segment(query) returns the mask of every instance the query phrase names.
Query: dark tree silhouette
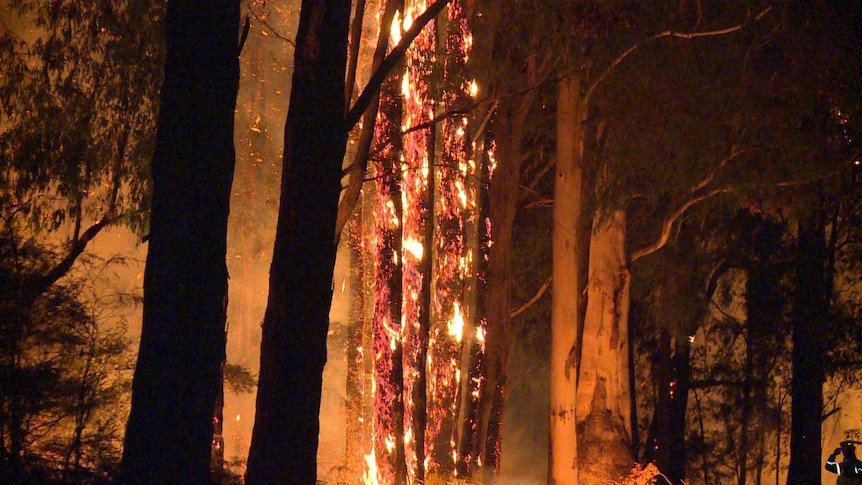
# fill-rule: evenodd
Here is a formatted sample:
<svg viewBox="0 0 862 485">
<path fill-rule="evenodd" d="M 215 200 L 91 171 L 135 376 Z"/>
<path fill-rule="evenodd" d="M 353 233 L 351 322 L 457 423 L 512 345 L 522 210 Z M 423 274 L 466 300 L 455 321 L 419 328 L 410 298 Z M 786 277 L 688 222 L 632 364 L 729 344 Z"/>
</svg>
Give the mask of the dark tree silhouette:
<svg viewBox="0 0 862 485">
<path fill-rule="evenodd" d="M 326 342 L 335 258 L 335 222 L 340 189 L 341 167 L 346 145 L 344 85 L 347 55 L 347 41 L 351 6 L 348 0 L 303 0 L 296 43 L 290 105 L 285 128 L 285 141 L 280 203 L 270 280 L 268 301 L 262 329 L 261 358 L 255 422 L 249 454 L 246 480 L 249 485 L 275 483 L 315 484 L 323 367 L 326 361 Z"/>
<path fill-rule="evenodd" d="M 148 254 L 144 279 L 144 303 L 142 337 L 133 385 L 132 407 L 127 428 L 121 474 L 123 483 L 206 483 L 209 479 L 214 405 L 221 381 L 220 365 L 225 352 L 227 273 L 225 262 L 228 211 L 235 158 L 234 143 L 234 115 L 239 77 L 239 0 L 214 2 L 170 1 L 167 9 L 167 54 L 152 169 L 153 191 Z"/>
</svg>

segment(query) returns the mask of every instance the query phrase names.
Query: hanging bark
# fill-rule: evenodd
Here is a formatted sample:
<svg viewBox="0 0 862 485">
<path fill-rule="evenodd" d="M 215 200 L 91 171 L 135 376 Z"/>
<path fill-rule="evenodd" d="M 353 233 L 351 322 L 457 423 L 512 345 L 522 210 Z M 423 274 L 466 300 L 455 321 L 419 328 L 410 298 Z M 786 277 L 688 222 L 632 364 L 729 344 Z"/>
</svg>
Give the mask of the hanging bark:
<svg viewBox="0 0 862 485">
<path fill-rule="evenodd" d="M 224 356 L 221 363 L 220 370 L 220 382 L 213 413 L 213 432 L 211 454 L 211 468 L 214 480 L 219 483 L 223 480 L 225 471 L 225 460 L 224 449 L 225 443 L 223 434 L 224 430 L 223 426 L 225 397 L 224 394 L 224 368 L 226 361 L 226 356 Z"/>
<path fill-rule="evenodd" d="M 121 468 L 121 483 L 205 483 L 209 480 L 214 407 L 219 388 L 221 363 L 225 350 L 227 272 L 225 264 L 228 210 L 235 158 L 234 145 L 234 116 L 239 77 L 238 45 L 239 1 L 228 1 L 204 4 L 170 1 L 167 13 L 167 54 L 155 153 L 152 164 L 153 190 L 148 254 L 144 278 L 144 315 L 139 355 L 134 377 L 131 408 Z"/>
<path fill-rule="evenodd" d="M 569 76 L 558 83 L 557 106 L 557 159 L 555 173 L 552 244 L 553 258 L 550 377 L 550 408 L 549 412 L 550 440 L 548 482 L 554 485 L 578 485 L 578 461 L 576 415 L 576 391 L 579 350 L 578 334 L 579 318 L 579 296 L 582 285 L 578 278 L 581 273 L 579 266 L 583 249 L 579 245 L 578 219 L 581 213 L 583 137 L 584 108 L 579 79 Z"/>
<path fill-rule="evenodd" d="M 340 188 L 341 168 L 346 146 L 344 86 L 348 29 L 351 5 L 347 0 L 303 0 L 297 36 L 290 104 L 286 123 L 281 195 L 269 287 L 269 297 L 262 327 L 261 359 L 255 422 L 249 454 L 246 482 L 251 485 L 269 483 L 314 484 L 316 479 L 319 414 L 328 327 L 328 317 L 332 296 L 332 278 L 336 254 L 335 224 Z"/>
<path fill-rule="evenodd" d="M 634 464 L 631 447 L 631 399 L 629 383 L 629 346 L 628 316 L 630 277 L 624 245 L 626 219 L 624 211 L 617 210 L 605 215 L 596 215 L 590 245 L 590 276 L 587 292 L 587 304 L 581 349 L 580 368 L 577 392 L 577 411 L 580 473 L 584 483 L 602 483 L 607 480 L 616 480 L 628 473 Z"/>
</svg>

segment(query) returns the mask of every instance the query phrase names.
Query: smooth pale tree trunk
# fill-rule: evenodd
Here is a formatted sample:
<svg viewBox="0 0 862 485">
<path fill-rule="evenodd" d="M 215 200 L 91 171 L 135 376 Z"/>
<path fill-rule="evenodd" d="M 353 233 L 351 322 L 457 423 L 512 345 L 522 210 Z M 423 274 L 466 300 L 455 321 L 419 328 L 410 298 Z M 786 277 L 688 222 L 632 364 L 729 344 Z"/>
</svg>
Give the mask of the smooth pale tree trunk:
<svg viewBox="0 0 862 485">
<path fill-rule="evenodd" d="M 343 120 L 345 108 L 344 87 L 351 2 L 347 0 L 302 0 L 296 44 L 291 97 L 285 129 L 285 141 L 280 204 L 269 286 L 269 296 L 262 326 L 261 360 L 255 422 L 249 454 L 246 484 L 274 484 L 315 485 L 316 478 L 320 404 L 332 292 L 332 280 L 336 254 L 335 225 L 347 132 Z"/>
<path fill-rule="evenodd" d="M 234 140 L 234 116 L 239 77 L 239 1 L 206 2 L 169 1 L 167 13 L 167 54 L 154 158 L 152 163 L 153 191 L 148 254 L 144 278 L 143 324 L 139 354 L 133 382 L 131 413 L 127 424 L 120 483 L 207 483 L 210 478 L 211 441 L 213 437 L 213 412 L 221 380 L 221 364 L 225 351 L 225 334 L 227 295 L 226 244 L 230 194 L 235 161 Z"/>
<path fill-rule="evenodd" d="M 623 210 L 616 210 L 603 214 L 597 214 L 591 236 L 586 311 L 581 349 L 580 370 L 577 393 L 577 411 L 580 473 L 583 483 L 604 483 L 608 480 L 616 480 L 630 472 L 634 462 L 631 449 L 631 397 L 629 378 L 629 338 L 628 321 L 630 278 L 625 249 L 626 216 Z"/>
<path fill-rule="evenodd" d="M 792 357 L 790 461 L 788 483 L 819 483 L 821 472 L 822 449 L 821 430 L 823 403 L 823 386 L 825 379 L 823 360 L 823 336 L 827 321 L 829 285 L 826 276 L 827 256 L 823 215 L 820 209 L 813 209 L 811 214 L 804 215 L 798 223 L 797 259 L 796 264 L 796 285 L 792 315 Z M 813 203 L 811 207 L 818 208 L 821 203 Z"/>
<path fill-rule="evenodd" d="M 578 222 L 581 212 L 583 136 L 584 108 L 578 80 L 574 78 L 565 78 L 558 83 L 557 110 L 557 157 L 555 174 L 552 241 L 553 266 L 552 271 L 551 353 L 550 359 L 549 460 L 548 483 L 554 485 L 578 485 L 578 461 L 576 415 L 576 390 L 579 349 L 578 334 L 580 275 L 578 262 L 582 259 L 579 245 Z"/>
</svg>

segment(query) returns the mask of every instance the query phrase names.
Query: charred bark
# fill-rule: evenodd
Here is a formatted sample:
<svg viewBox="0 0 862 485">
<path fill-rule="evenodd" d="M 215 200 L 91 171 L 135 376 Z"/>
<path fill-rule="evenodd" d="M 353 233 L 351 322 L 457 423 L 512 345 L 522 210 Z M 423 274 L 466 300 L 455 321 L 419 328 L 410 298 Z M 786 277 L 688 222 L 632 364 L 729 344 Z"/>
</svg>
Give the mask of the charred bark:
<svg viewBox="0 0 862 485">
<path fill-rule="evenodd" d="M 234 115 L 239 77 L 238 45 L 239 1 L 204 3 L 170 1 L 167 12 L 167 55 L 155 152 L 152 164 L 153 188 L 148 257 L 145 268 L 143 325 L 138 361 L 134 376 L 131 413 L 126 431 L 121 483 L 205 483 L 209 480 L 214 407 L 219 388 L 221 363 L 225 352 L 227 273 L 225 261 L 229 202 L 235 160 L 234 141 Z"/>
</svg>

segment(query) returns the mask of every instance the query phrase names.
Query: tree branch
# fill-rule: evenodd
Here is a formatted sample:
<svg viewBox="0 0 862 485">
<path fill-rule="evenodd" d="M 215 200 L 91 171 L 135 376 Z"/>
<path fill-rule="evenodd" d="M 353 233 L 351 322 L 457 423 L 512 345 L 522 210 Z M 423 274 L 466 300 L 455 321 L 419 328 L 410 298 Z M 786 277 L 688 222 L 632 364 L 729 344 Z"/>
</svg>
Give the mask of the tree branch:
<svg viewBox="0 0 862 485">
<path fill-rule="evenodd" d="M 665 246 L 670 237 L 673 226 L 680 217 L 692 206 L 707 199 L 719 194 L 730 192 L 730 188 L 717 188 L 700 195 L 692 197 L 685 201 L 673 212 L 665 218 L 660 235 L 656 240 L 651 243 L 641 246 L 633 251 L 631 257 L 631 261 L 634 262 L 642 257 L 653 253 Z"/>
<path fill-rule="evenodd" d="M 673 226 L 678 219 L 691 207 L 696 204 L 721 193 L 726 193 L 731 191 L 729 187 L 716 188 L 701 194 L 696 193 L 702 190 L 713 181 L 718 171 L 726 166 L 731 160 L 744 153 L 751 150 L 738 150 L 732 146 L 730 155 L 719 161 L 716 165 L 701 181 L 694 185 L 689 193 L 689 198 L 681 203 L 679 207 L 665 218 L 659 238 L 651 243 L 642 246 L 632 251 L 631 260 L 633 262 L 642 257 L 653 253 L 664 247 L 669 239 Z"/>
<path fill-rule="evenodd" d="M 357 0 L 355 7 L 355 12 L 353 22 L 351 27 L 350 40 L 348 55 L 347 78 L 345 82 L 345 111 L 349 108 L 350 103 L 352 99 L 357 70 L 361 40 L 362 28 L 366 2 L 365 0 Z M 385 20 L 381 24 L 381 30 L 378 37 L 384 36 Z"/>
<path fill-rule="evenodd" d="M 549 287 L 551 280 L 550 276 L 544 283 L 537 291 L 535 295 L 526 302 L 518 307 L 512 310 L 509 318 L 514 318 L 521 314 L 534 304 L 542 297 Z"/>
<path fill-rule="evenodd" d="M 363 124 L 357 144 L 357 149 L 352 162 L 345 171 L 348 176 L 348 183 L 339 202 L 336 218 L 335 240 L 336 244 L 358 201 L 371 150 L 379 105 L 379 91 L 375 91 L 368 106 L 363 113 Z M 388 0 L 381 21 L 381 26 L 372 60 L 372 70 L 376 72 L 384 62 L 389 42 L 389 33 L 399 2 L 392 0 Z M 352 93 L 352 86 L 345 86 L 347 92 L 348 88 Z M 345 98 L 347 103 L 351 102 L 349 98 Z"/>
<path fill-rule="evenodd" d="M 584 104 L 589 103 L 590 97 L 598 86 L 606 79 L 608 75 L 630 55 L 639 48 L 647 44 L 660 39 L 667 38 L 693 39 L 726 35 L 740 31 L 747 24 L 748 20 L 745 22 L 727 28 L 710 31 L 690 32 L 664 31 L 653 35 L 631 46 L 616 58 L 589 86 L 584 97 Z M 771 5 L 754 16 L 754 20 L 759 21 L 773 9 Z"/>
<path fill-rule="evenodd" d="M 423 29 L 427 23 L 439 14 L 451 0 L 439 0 L 413 21 L 412 25 L 404 34 L 401 40 L 386 57 L 382 63 L 374 72 L 356 102 L 346 115 L 344 123 L 345 130 L 350 130 L 357 123 L 371 103 L 374 97 L 391 70 L 400 62 L 410 45 Z"/>
<path fill-rule="evenodd" d="M 291 47 L 295 48 L 296 46 L 294 41 L 280 34 L 265 18 L 265 16 L 261 15 L 254 11 L 254 9 L 249 9 L 252 15 L 263 25 L 277 38 L 285 42 L 291 46 Z"/>
<path fill-rule="evenodd" d="M 113 168 L 111 193 L 108 199 L 108 207 L 100 220 L 86 229 L 82 234 L 78 237 L 80 218 L 77 222 L 74 239 L 66 256 L 43 276 L 37 280 L 34 286 L 34 295 L 41 295 L 58 280 L 67 274 L 92 239 L 103 229 L 115 221 L 116 205 L 118 198 L 122 172 L 122 163 L 124 159 L 129 135 L 131 128 L 127 121 L 117 141 L 117 154 Z M 83 211 L 79 210 L 79 216 Z"/>
</svg>

